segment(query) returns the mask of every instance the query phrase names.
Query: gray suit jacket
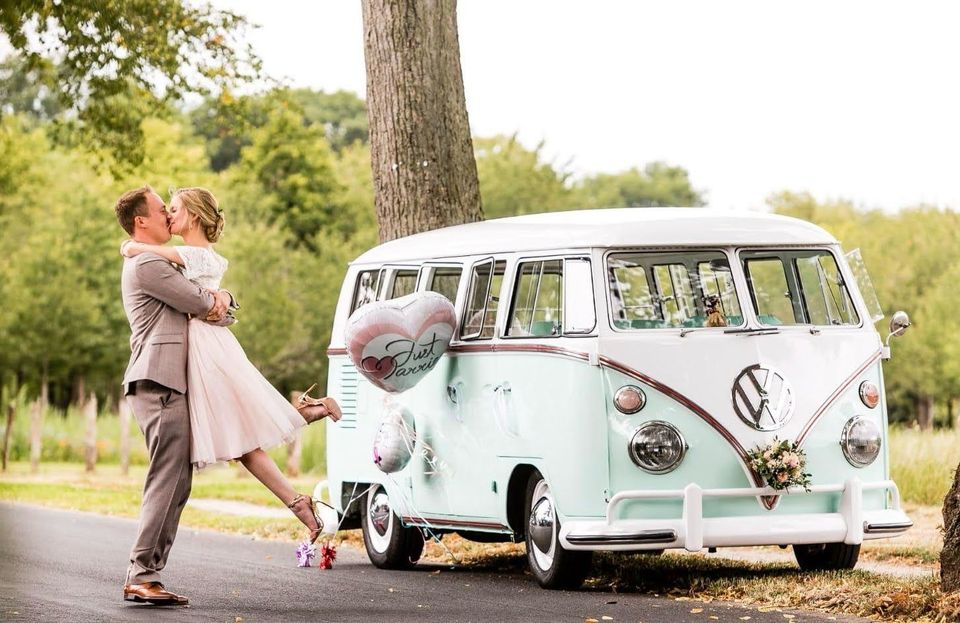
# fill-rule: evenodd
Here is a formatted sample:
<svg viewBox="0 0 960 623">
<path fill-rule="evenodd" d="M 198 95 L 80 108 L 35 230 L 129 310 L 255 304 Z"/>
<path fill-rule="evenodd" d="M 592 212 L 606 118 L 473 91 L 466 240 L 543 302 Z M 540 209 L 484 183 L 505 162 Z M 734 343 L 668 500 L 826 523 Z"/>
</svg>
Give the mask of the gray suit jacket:
<svg viewBox="0 0 960 623">
<path fill-rule="evenodd" d="M 135 381 L 150 380 L 181 393 L 187 390 L 186 372 L 187 362 L 187 314 L 203 318 L 214 305 L 214 295 L 186 279 L 172 264 L 155 254 L 146 253 L 124 260 L 121 283 L 123 304 L 131 329 L 131 357 L 123 379 L 124 393 L 129 394 Z"/>
</svg>

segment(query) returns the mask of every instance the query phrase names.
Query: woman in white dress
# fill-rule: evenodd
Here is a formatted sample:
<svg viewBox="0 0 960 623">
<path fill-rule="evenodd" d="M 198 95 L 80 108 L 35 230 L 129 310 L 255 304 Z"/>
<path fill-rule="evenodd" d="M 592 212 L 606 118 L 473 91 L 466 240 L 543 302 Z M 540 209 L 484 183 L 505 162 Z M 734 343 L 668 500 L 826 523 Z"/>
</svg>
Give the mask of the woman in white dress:
<svg viewBox="0 0 960 623">
<path fill-rule="evenodd" d="M 296 408 L 281 395 L 252 364 L 229 328 L 210 324 L 193 317 L 188 324 L 187 396 L 191 423 L 191 461 L 198 469 L 210 464 L 236 459 L 284 503 L 310 530 L 310 542 L 315 540 L 324 526 L 312 499 L 295 491 L 265 450 L 291 440 L 302 426 L 326 417 L 338 421 L 342 412 L 332 397 L 313 399 L 303 393 Z M 229 263 L 212 248 L 224 229 L 224 217 L 214 195 L 204 188 L 186 188 L 175 191 L 169 206 L 170 232 L 181 237 L 186 245 L 177 247 L 150 245 L 127 240 L 120 250 L 127 257 L 148 252 L 157 254 L 182 267 L 184 276 L 201 287 L 216 291 Z"/>
</svg>

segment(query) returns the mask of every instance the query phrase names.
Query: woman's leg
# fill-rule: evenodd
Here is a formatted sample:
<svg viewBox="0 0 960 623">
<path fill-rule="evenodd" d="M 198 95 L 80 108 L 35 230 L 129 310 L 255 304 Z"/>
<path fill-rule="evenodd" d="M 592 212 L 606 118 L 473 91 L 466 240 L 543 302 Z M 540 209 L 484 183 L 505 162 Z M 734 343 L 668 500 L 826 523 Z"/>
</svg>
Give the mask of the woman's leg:
<svg viewBox="0 0 960 623">
<path fill-rule="evenodd" d="M 293 488 L 274 462 L 264 450 L 257 449 L 243 455 L 239 459 L 246 469 L 252 474 L 286 505 L 290 504 L 298 494 Z M 301 522 L 313 531 L 318 529 L 318 525 L 312 511 L 310 504 L 305 500 L 291 509 Z"/>
</svg>

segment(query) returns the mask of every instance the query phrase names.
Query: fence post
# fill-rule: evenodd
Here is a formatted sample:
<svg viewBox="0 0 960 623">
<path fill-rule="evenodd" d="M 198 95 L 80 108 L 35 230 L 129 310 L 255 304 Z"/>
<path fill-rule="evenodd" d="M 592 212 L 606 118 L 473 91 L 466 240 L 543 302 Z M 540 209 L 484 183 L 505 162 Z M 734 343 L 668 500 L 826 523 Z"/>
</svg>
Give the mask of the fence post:
<svg viewBox="0 0 960 623">
<path fill-rule="evenodd" d="M 32 402 L 30 407 L 31 427 L 31 439 L 30 454 L 31 472 L 36 474 L 39 470 L 39 464 L 41 456 L 42 444 L 42 423 L 44 410 L 42 400 L 43 399 Z"/>
<path fill-rule="evenodd" d="M 4 435 L 2 453 L 2 471 L 6 472 L 7 468 L 9 455 L 9 442 L 11 435 L 13 422 L 16 410 L 16 400 L 11 400 L 8 405 L 6 424 Z"/>
<path fill-rule="evenodd" d="M 96 424 L 97 412 L 97 399 L 95 393 L 91 393 L 90 398 L 83 403 L 83 412 L 86 425 L 85 448 L 85 471 L 89 473 L 94 471 L 97 458 L 97 428 Z"/>
<path fill-rule="evenodd" d="M 294 477 L 299 476 L 300 470 L 302 451 L 302 436 L 303 428 L 299 428 L 295 438 L 287 444 L 286 472 L 289 476 Z M 291 404 L 295 405 L 299 397 L 299 392 L 291 392 L 290 397 Z"/>
<path fill-rule="evenodd" d="M 118 414 L 120 425 L 120 438 L 119 442 L 120 464 L 121 475 L 127 476 L 129 472 L 130 454 L 130 420 L 131 412 L 125 396 L 121 395 L 118 401 Z"/>
</svg>

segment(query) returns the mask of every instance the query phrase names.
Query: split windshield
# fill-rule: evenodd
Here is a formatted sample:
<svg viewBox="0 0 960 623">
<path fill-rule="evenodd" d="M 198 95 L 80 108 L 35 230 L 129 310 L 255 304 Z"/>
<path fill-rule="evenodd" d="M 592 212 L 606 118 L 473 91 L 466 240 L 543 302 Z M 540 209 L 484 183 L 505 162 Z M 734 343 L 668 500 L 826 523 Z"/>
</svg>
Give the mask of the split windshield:
<svg viewBox="0 0 960 623">
<path fill-rule="evenodd" d="M 718 250 L 685 250 L 672 252 L 624 252 L 608 255 L 607 272 L 613 327 L 623 330 L 670 328 L 730 327 L 745 326 L 744 319 L 727 254 Z M 750 302 L 760 323 L 765 326 L 804 325 L 824 326 L 857 325 L 860 321 L 834 256 L 827 250 L 743 250 L 738 256 L 749 288 Z"/>
<path fill-rule="evenodd" d="M 755 311 L 761 324 L 768 325 L 808 325 L 827 326 L 859 324 L 859 317 L 852 303 L 848 290 L 833 255 L 824 250 L 778 250 L 774 251 L 744 251 L 740 255 Z"/>
<path fill-rule="evenodd" d="M 607 263 L 614 327 L 622 329 L 680 328 L 737 326 L 743 323 L 742 313 L 736 293 L 728 260 L 721 251 L 684 251 L 667 253 L 617 253 L 609 256 Z"/>
</svg>

